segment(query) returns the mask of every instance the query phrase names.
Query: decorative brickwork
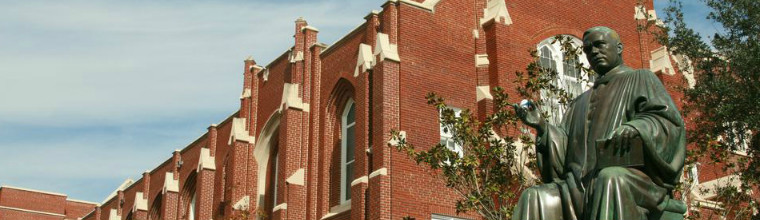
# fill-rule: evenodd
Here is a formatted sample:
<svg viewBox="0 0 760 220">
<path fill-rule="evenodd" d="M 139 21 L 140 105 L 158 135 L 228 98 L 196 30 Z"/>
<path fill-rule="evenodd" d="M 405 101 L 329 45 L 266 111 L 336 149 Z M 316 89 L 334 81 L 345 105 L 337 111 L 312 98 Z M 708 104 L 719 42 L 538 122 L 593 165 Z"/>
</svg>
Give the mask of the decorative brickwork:
<svg viewBox="0 0 760 220">
<path fill-rule="evenodd" d="M 438 112 L 426 104 L 424 97 L 429 92 L 436 92 L 457 108 L 470 109 L 481 119 L 494 110 L 490 89 L 499 86 L 514 93 L 515 71 L 523 71 L 531 60 L 528 50 L 535 50 L 539 42 L 559 34 L 581 38 L 585 29 L 603 24 L 617 30 L 625 44 L 624 59 L 631 67 L 668 70 L 660 76 L 676 102 L 680 104 L 683 96 L 676 88 L 685 84 L 681 74 L 665 61 L 668 55 L 653 49 L 661 48 L 648 33 L 636 28 L 648 20 L 634 14 L 654 7 L 651 0 L 644 0 L 644 9 L 637 6 L 637 0 L 612 1 L 484 0 L 390 0 L 382 4 L 382 11 L 369 11 L 363 23 L 332 45 L 318 44 L 318 30 L 302 18 L 295 20 L 292 46 L 268 64 L 260 66 L 250 57 L 243 61 L 243 86 L 240 97 L 240 108 L 220 123 L 210 126 L 207 132 L 132 184 L 140 187 L 126 186 L 83 219 L 108 219 L 113 209 L 115 217 L 125 219 L 135 203 L 136 192 L 143 192 L 151 218 L 158 216 L 162 219 L 187 219 L 191 199 L 196 196 L 194 219 L 262 218 L 267 219 L 400 219 L 407 216 L 429 220 L 433 214 L 455 216 L 456 194 L 403 154 L 387 147 L 391 129 L 405 131 L 409 142 L 421 148 L 432 146 L 440 141 Z M 355 103 L 354 166 L 349 188 L 351 202 L 341 203 L 341 157 L 341 142 L 346 140 L 341 131 L 341 114 L 348 99 Z M 62 213 L 58 206 L 41 206 L 46 212 Z M 478 219 L 475 215 L 462 214 L 464 218 Z M 721 177 L 717 175 L 700 181 Z"/>
</svg>

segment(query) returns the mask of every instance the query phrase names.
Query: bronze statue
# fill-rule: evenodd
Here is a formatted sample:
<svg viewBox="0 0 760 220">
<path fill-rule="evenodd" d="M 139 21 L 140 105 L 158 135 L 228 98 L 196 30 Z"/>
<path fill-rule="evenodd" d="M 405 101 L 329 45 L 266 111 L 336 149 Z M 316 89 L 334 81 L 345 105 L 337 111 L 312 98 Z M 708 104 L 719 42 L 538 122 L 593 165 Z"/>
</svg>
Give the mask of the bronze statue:
<svg viewBox="0 0 760 220">
<path fill-rule="evenodd" d="M 512 220 L 578 220 L 683 219 L 686 208 L 683 202 L 673 199 L 672 190 L 680 180 L 685 158 L 685 133 L 684 122 L 672 99 L 658 78 L 650 71 L 642 69 L 634 70 L 624 65 L 622 58 L 623 46 L 617 33 L 608 27 L 592 27 L 583 34 L 583 50 L 597 76 L 592 88 L 578 96 L 568 107 L 560 124 L 550 125 L 540 116 L 538 108 L 527 108 L 515 105 L 516 112 L 523 122 L 537 131 L 536 145 L 537 159 L 543 183 L 523 191 L 515 210 Z"/>
</svg>

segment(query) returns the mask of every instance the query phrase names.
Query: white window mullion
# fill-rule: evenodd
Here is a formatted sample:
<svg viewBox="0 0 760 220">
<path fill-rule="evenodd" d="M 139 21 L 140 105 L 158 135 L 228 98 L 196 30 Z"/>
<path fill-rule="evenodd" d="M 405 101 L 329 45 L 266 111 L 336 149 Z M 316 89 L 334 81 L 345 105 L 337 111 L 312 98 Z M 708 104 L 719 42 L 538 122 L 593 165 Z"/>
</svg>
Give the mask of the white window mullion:
<svg viewBox="0 0 760 220">
<path fill-rule="evenodd" d="M 350 184 L 353 178 L 354 166 L 353 166 L 355 159 L 353 154 L 355 153 L 355 128 L 356 123 L 355 116 L 355 106 L 353 100 L 349 100 L 346 104 L 341 119 L 341 132 L 342 136 L 341 147 L 341 155 L 340 166 L 341 170 L 340 191 L 340 204 L 345 204 L 350 202 L 351 200 Z M 351 134 L 348 133 L 352 130 Z"/>
</svg>

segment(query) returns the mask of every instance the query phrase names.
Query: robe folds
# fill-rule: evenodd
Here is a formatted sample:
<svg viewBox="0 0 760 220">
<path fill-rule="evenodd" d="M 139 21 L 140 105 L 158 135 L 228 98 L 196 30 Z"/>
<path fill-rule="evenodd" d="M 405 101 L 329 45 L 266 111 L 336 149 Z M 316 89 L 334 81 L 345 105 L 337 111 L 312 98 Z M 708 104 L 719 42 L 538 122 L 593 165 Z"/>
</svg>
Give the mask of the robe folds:
<svg viewBox="0 0 760 220">
<path fill-rule="evenodd" d="M 680 202 L 672 200 L 672 190 L 680 179 L 685 160 L 685 129 L 684 122 L 671 97 L 658 78 L 649 70 L 636 70 L 620 65 L 596 80 L 593 87 L 579 96 L 570 104 L 560 125 L 547 125 L 545 131 L 536 140 L 537 161 L 543 184 L 532 187 L 523 192 L 514 212 L 512 220 L 543 219 L 548 220 L 571 219 L 600 220 L 657 219 L 665 212 L 685 212 L 685 207 Z M 631 126 L 640 133 L 641 145 L 643 149 L 644 165 L 636 167 L 600 167 L 597 162 L 597 141 L 608 139 L 622 126 Z"/>
</svg>

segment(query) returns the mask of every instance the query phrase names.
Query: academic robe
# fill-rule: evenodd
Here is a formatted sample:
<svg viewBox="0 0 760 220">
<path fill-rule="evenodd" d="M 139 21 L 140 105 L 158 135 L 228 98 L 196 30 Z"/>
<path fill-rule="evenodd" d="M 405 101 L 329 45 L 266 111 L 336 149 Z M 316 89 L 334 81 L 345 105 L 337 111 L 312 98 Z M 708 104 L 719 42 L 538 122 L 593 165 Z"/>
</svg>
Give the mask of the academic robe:
<svg viewBox="0 0 760 220">
<path fill-rule="evenodd" d="M 570 105 L 559 125 L 547 125 L 545 131 L 536 141 L 537 159 L 543 183 L 523 191 L 514 213 L 512 220 L 551 220 L 566 219 L 607 220 L 658 219 L 665 212 L 686 212 L 682 202 L 671 199 L 672 189 L 680 179 L 685 159 L 685 132 L 683 120 L 673 101 L 659 79 L 649 70 L 637 70 L 621 65 L 596 80 L 593 87 L 576 98 Z M 603 168 L 597 166 L 597 144 L 598 140 L 610 139 L 615 130 L 622 126 L 631 126 L 639 132 L 641 140 L 639 147 L 643 148 L 644 165 L 637 167 L 623 167 L 615 166 Z"/>
</svg>

